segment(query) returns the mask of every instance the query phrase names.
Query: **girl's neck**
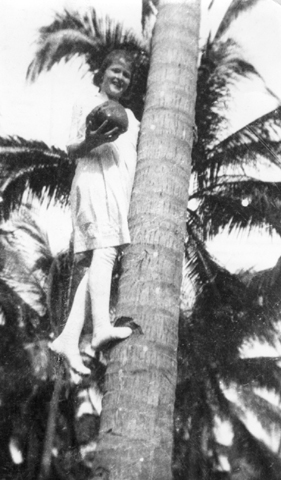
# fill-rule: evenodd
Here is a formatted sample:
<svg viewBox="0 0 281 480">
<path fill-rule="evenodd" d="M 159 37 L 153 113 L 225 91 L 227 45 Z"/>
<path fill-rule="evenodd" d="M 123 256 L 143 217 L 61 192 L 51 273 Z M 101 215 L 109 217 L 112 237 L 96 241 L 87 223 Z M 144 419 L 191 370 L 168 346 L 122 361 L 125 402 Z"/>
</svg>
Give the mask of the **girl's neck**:
<svg viewBox="0 0 281 480">
<path fill-rule="evenodd" d="M 99 93 L 102 98 L 103 100 L 104 98 L 104 101 L 112 100 L 119 103 L 119 100 L 115 99 L 117 98 L 111 99 L 103 90 L 99 90 Z"/>
<path fill-rule="evenodd" d="M 99 94 L 104 100 L 105 101 L 109 100 L 109 99 L 105 92 L 101 90 L 99 90 Z"/>
</svg>

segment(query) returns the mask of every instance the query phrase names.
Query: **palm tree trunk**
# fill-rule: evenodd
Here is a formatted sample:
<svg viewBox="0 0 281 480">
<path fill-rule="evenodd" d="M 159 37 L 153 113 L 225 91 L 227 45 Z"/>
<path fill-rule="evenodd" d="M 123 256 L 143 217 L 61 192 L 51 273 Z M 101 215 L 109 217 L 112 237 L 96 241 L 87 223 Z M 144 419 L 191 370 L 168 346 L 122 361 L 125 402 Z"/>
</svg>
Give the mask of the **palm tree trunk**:
<svg viewBox="0 0 281 480">
<path fill-rule="evenodd" d="M 173 417 L 177 368 L 176 360 L 178 337 L 179 299 L 182 274 L 183 250 L 193 134 L 196 87 L 200 2 L 196 0 L 161 0 L 153 41 L 152 57 L 145 110 L 141 130 L 137 171 L 131 205 L 130 224 L 132 243 L 125 253 L 117 311 L 119 317 L 130 317 L 141 327 L 142 335 L 138 330 L 127 340 L 112 350 L 107 373 L 99 442 L 93 478 L 104 478 L 112 480 L 168 480 L 172 478 L 171 467 L 173 436 Z"/>
</svg>

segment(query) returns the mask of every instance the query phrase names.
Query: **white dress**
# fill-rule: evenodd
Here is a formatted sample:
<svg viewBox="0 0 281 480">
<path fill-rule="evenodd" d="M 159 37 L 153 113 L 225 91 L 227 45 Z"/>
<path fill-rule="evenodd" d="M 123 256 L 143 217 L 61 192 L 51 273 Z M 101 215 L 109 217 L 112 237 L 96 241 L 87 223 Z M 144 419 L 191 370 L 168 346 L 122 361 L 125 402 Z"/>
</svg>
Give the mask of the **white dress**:
<svg viewBox="0 0 281 480">
<path fill-rule="evenodd" d="M 104 144 L 94 149 L 85 157 L 78 159 L 76 170 L 71 189 L 71 204 L 73 227 L 74 252 L 77 253 L 98 248 L 123 245 L 130 243 L 130 237 L 127 219 L 136 166 L 136 152 L 139 124 L 131 110 L 126 109 L 129 121 L 129 129 L 113 142 Z M 105 101 L 104 97 L 97 93 L 74 106 L 69 144 L 74 144 L 85 139 L 85 123 L 86 117 L 93 108 Z"/>
</svg>

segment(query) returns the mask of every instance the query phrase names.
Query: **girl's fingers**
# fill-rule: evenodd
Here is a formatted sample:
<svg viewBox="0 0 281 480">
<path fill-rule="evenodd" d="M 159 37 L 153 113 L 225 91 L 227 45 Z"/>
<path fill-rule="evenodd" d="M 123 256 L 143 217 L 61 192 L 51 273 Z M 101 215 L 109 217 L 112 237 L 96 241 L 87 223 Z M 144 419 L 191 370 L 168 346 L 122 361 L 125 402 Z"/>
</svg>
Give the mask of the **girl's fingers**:
<svg viewBox="0 0 281 480">
<path fill-rule="evenodd" d="M 111 137 L 117 134 L 119 134 L 119 129 L 118 127 L 114 127 L 114 128 L 107 132 L 106 133 L 105 135 L 109 137 Z"/>
<path fill-rule="evenodd" d="M 103 131 L 108 124 L 109 123 L 108 120 L 105 120 L 98 128 L 95 132 L 97 134 L 103 133 Z"/>
<path fill-rule="evenodd" d="M 108 131 L 104 131 L 108 125 L 109 121 L 105 120 L 96 131 L 86 131 L 86 137 L 85 139 L 89 146 L 89 147 L 94 148 L 104 143 L 111 142 L 115 141 L 119 136 L 121 132 L 120 131 L 118 127 L 115 127 Z"/>
</svg>

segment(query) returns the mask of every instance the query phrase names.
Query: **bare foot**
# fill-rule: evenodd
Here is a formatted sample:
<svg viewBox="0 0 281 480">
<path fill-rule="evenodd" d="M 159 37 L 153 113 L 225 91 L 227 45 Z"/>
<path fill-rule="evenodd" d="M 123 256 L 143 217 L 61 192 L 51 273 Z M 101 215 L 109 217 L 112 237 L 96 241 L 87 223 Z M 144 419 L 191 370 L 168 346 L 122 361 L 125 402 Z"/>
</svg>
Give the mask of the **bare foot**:
<svg viewBox="0 0 281 480">
<path fill-rule="evenodd" d="M 85 366 L 82 360 L 79 350 L 74 347 L 69 345 L 70 344 L 64 343 L 59 337 L 49 345 L 49 349 L 53 352 L 62 357 L 66 360 L 72 370 L 81 375 L 91 375 L 91 370 Z"/>
<path fill-rule="evenodd" d="M 103 347 L 107 343 L 111 341 L 127 339 L 125 338 L 129 337 L 132 333 L 132 329 L 129 327 L 114 327 L 110 325 L 104 328 L 100 328 L 95 331 L 93 335 L 91 344 L 85 350 L 85 352 L 88 356 L 95 357 L 95 352 Z"/>
</svg>

